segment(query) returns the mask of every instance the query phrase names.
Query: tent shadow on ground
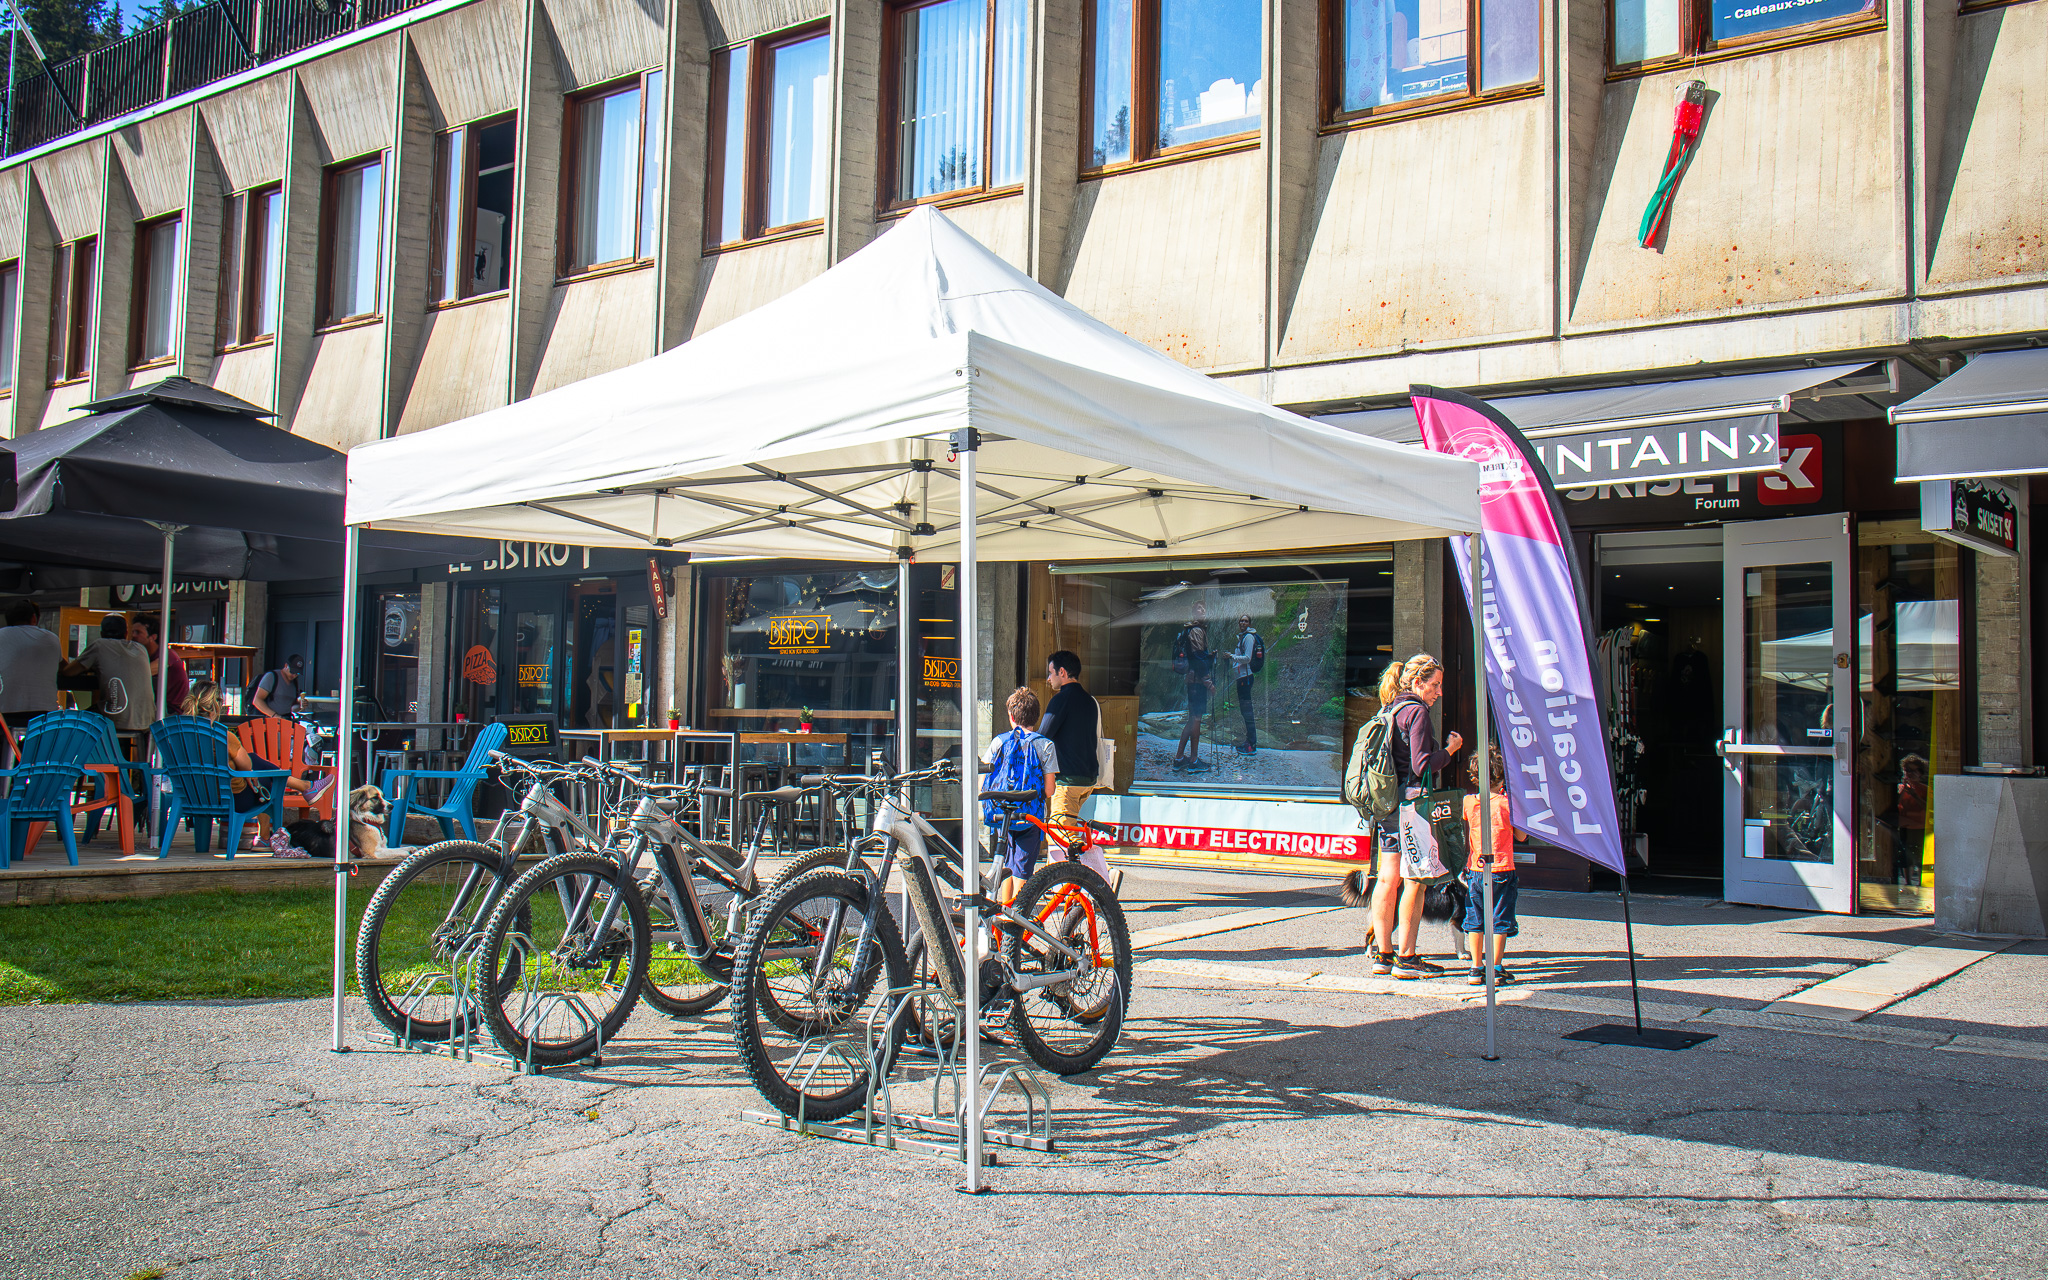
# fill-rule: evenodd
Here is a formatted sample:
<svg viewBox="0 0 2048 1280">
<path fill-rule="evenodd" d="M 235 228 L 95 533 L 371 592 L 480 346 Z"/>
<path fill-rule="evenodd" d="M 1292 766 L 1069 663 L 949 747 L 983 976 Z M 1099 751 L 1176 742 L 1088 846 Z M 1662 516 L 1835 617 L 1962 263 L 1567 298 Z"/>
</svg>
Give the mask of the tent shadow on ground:
<svg viewBox="0 0 2048 1280">
<path fill-rule="evenodd" d="M 1058 1111 L 1059 1129 L 1076 1150 L 1120 1149 L 1131 1158 L 1164 1157 L 1180 1140 L 1221 1127 L 1336 1115 L 1414 1117 L 1436 1123 L 1527 1127 L 1536 1143 L 1544 1126 L 1598 1129 L 1736 1149 L 2048 1188 L 2048 1113 L 2013 1106 L 2012 1084 L 1972 1075 L 1985 1064 L 1928 1063 L 1923 1049 L 1723 1027 L 1720 1041 L 1681 1053 L 1565 1041 L 1561 1035 L 1596 1020 L 1587 1015 L 1520 1008 L 1502 1018 L 1500 1064 L 1477 1056 L 1482 1014 L 1471 1007 L 1348 1026 L 1310 1027 L 1269 1017 L 1138 1019 L 1107 1067 L 1069 1081 L 1094 1090 L 1092 1101 Z"/>
</svg>

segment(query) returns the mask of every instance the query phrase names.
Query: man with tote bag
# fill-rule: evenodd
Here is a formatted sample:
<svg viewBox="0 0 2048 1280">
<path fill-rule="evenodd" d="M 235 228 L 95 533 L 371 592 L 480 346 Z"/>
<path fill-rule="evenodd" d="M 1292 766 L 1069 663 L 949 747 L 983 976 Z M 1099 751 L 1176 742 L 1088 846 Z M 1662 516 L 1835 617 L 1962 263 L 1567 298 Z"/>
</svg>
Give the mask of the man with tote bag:
<svg viewBox="0 0 2048 1280">
<path fill-rule="evenodd" d="M 1058 765 L 1052 804 L 1051 825 L 1071 827 L 1078 824 L 1081 806 L 1112 766 L 1108 740 L 1101 738 L 1099 705 L 1080 683 L 1081 660 L 1072 651 L 1059 650 L 1047 659 L 1047 680 L 1055 692 L 1040 720 L 1039 732 L 1054 742 Z M 1099 848 L 1089 844 L 1080 854 L 1079 861 L 1098 873 L 1115 892 L 1122 875 L 1110 869 Z"/>
</svg>

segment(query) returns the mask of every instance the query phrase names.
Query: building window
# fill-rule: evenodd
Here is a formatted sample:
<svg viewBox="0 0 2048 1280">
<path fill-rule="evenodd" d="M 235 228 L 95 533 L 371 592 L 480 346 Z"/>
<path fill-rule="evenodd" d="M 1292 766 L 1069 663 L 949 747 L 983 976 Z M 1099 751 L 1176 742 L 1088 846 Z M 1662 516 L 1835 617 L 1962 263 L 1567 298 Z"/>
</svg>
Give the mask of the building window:
<svg viewBox="0 0 2048 1280">
<path fill-rule="evenodd" d="M 1473 100 L 1540 84 L 1540 0 L 1340 0 L 1332 13 L 1337 62 L 1329 113 L 1333 121 Z"/>
<path fill-rule="evenodd" d="M 1616 70 L 1648 69 L 1709 54 L 1732 53 L 1798 41 L 1812 36 L 1862 30 L 1883 24 L 1883 10 L 1878 0 L 1793 0 L 1788 4 L 1756 0 L 1610 0 L 1611 63 Z"/>
<path fill-rule="evenodd" d="M 933 0 L 897 9 L 892 20 L 893 55 L 886 60 L 895 73 L 892 141 L 895 178 L 894 200 L 909 203 L 958 192 L 998 188 L 1022 183 L 1025 165 L 1027 4 L 1022 0 Z"/>
<path fill-rule="evenodd" d="M 90 372 L 95 290 L 96 237 L 89 237 L 55 248 L 49 353 L 49 382 L 55 385 L 83 378 Z"/>
<path fill-rule="evenodd" d="M 711 136 L 713 143 L 707 191 L 707 241 L 712 245 L 733 243 L 822 221 L 827 196 L 831 106 L 829 33 L 816 30 L 764 39 L 714 53 Z"/>
<path fill-rule="evenodd" d="M 440 133 L 436 141 L 436 185 L 434 209 L 435 251 L 430 284 L 432 301 L 444 303 L 501 291 L 509 286 L 509 256 L 514 218 L 515 117 L 509 115 Z"/>
<path fill-rule="evenodd" d="M 565 275 L 654 257 L 663 134 L 661 114 L 663 72 L 650 71 L 623 86 L 613 86 L 573 100 L 570 107 L 569 220 L 572 232 L 561 269 Z"/>
<path fill-rule="evenodd" d="M 19 262 L 12 261 L 0 266 L 0 391 L 11 392 L 15 384 L 15 367 L 18 319 Z"/>
<path fill-rule="evenodd" d="M 1100 170 L 1157 157 L 1241 141 L 1259 131 L 1263 99 L 1263 49 L 1262 6 L 1258 0 L 1092 0 L 1087 12 L 1085 60 L 1090 70 L 1088 135 L 1091 145 L 1083 167 Z"/>
<path fill-rule="evenodd" d="M 325 287 L 325 304 L 321 309 L 324 323 L 330 324 L 378 314 L 381 306 L 382 158 L 378 157 L 335 166 L 326 173 L 324 253 L 327 262 L 321 276 Z"/>
<path fill-rule="evenodd" d="M 181 305 L 179 250 L 182 220 L 176 215 L 136 225 L 131 365 L 139 366 L 171 360 L 176 350 L 176 331 Z"/>
<path fill-rule="evenodd" d="M 217 340 L 224 350 L 275 336 L 278 317 L 284 206 L 281 188 L 273 185 L 235 194 L 227 200 L 224 219 Z"/>
</svg>

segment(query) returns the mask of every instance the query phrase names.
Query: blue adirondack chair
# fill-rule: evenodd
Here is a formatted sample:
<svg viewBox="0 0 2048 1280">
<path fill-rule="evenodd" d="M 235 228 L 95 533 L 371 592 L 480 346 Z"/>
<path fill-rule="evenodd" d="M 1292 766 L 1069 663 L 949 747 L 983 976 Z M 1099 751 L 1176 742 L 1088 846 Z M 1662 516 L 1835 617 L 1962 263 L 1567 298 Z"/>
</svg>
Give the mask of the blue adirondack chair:
<svg viewBox="0 0 2048 1280">
<path fill-rule="evenodd" d="M 13 859 L 23 854 L 33 824 L 53 824 L 60 833 L 70 865 L 78 865 L 73 803 L 80 784 L 88 772 L 83 763 L 98 756 L 102 745 L 97 733 L 74 721 L 46 725 L 40 721 L 20 739 L 21 761 L 15 768 L 0 772 L 0 776 L 12 780 L 6 796 L 0 799 L 0 815 L 4 815 L 5 839 L 0 842 L 0 870 L 10 866 Z M 105 717 L 89 712 L 69 713 L 106 723 Z"/>
<path fill-rule="evenodd" d="M 93 794 L 72 804 L 73 813 L 86 815 L 85 842 L 95 840 L 103 817 L 111 809 L 123 853 L 134 852 L 134 807 L 140 798 L 129 774 L 147 775 L 147 767 L 126 759 L 110 719 L 98 713 L 78 710 L 61 710 L 46 713 L 24 732 L 22 741 L 50 737 L 49 758 L 68 760 L 89 767 L 97 765 L 120 765 L 114 770 L 92 769 Z M 33 852 L 39 831 L 32 827 L 27 852 Z"/>
<path fill-rule="evenodd" d="M 227 728 L 206 718 L 180 715 L 158 721 L 151 728 L 151 741 L 160 761 L 153 772 L 171 781 L 170 797 L 163 819 L 159 858 L 168 854 L 170 839 L 181 819 L 192 820 L 196 852 L 209 853 L 213 823 L 219 821 L 227 838 L 226 854 L 231 860 L 242 842 L 244 828 L 268 812 L 274 827 L 283 825 L 283 800 L 287 770 L 235 771 L 229 747 L 233 737 Z M 269 804 L 237 813 L 231 784 L 235 779 L 260 780 L 270 791 Z"/>
<path fill-rule="evenodd" d="M 477 786 L 486 776 L 490 753 L 503 748 L 510 730 L 502 723 L 492 723 L 480 729 L 461 770 L 387 770 L 382 777 L 382 789 L 391 806 L 386 841 L 393 845 L 403 844 L 408 813 L 412 809 L 437 820 L 446 839 L 455 839 L 458 824 L 464 839 L 476 840 L 473 799 Z M 452 784 L 446 800 L 438 807 L 427 806 L 411 794 L 418 779 L 448 779 Z"/>
</svg>

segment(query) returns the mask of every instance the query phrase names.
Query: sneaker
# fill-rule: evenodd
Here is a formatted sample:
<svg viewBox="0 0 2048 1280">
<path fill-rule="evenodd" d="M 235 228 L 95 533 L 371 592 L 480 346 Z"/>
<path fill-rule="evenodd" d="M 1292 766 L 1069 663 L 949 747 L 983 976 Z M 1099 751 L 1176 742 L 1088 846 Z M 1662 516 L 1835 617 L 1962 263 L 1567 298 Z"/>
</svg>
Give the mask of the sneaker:
<svg viewBox="0 0 2048 1280">
<path fill-rule="evenodd" d="M 1442 967 L 1422 959 L 1418 956 L 1403 956 L 1396 959 L 1391 974 L 1398 979 L 1411 979 L 1425 977 L 1440 977 L 1446 972 Z"/>
<path fill-rule="evenodd" d="M 1390 953 L 1375 951 L 1371 969 L 1372 974 L 1376 976 L 1387 976 L 1392 970 L 1394 963 L 1394 959 Z"/>
<path fill-rule="evenodd" d="M 1182 768 L 1188 772 L 1204 772 L 1211 771 L 1216 767 L 1212 764 L 1198 759 L 1186 761 Z"/>
<path fill-rule="evenodd" d="M 1511 984 L 1517 980 L 1511 972 L 1500 966 L 1496 966 L 1494 972 L 1494 978 L 1496 986 L 1501 986 Z"/>
<path fill-rule="evenodd" d="M 1467 981 L 1469 985 L 1477 987 L 1485 985 L 1485 972 L 1483 968 L 1474 968 L 1469 971 Z"/>
<path fill-rule="evenodd" d="M 1238 744 L 1233 748 L 1239 756 L 1249 758 L 1254 757 L 1257 749 Z"/>
</svg>

